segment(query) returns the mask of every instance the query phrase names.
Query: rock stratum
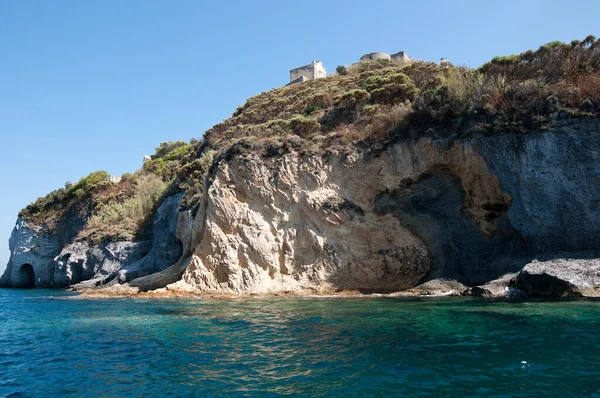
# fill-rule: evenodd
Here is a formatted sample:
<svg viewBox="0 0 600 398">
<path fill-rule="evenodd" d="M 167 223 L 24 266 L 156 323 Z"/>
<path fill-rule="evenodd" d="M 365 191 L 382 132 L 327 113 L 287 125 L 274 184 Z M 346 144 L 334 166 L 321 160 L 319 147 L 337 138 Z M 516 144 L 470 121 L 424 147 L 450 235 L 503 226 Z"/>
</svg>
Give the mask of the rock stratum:
<svg viewBox="0 0 600 398">
<path fill-rule="evenodd" d="M 399 60 L 376 60 L 338 68 L 337 75 L 267 91 L 248 99 L 232 116 L 205 132 L 202 140 L 163 142 L 137 172 L 114 179 L 101 170 L 40 198 L 22 210 L 10 240 L 11 257 L 0 286 L 73 288 L 88 295 L 227 295 L 373 293 L 400 295 L 549 296 L 597 296 L 600 283 L 600 39 L 590 36 L 570 43 L 551 42 L 534 51 L 494 59 L 475 70 L 446 64 Z"/>
<path fill-rule="evenodd" d="M 152 241 L 122 242 L 94 245 L 79 242 L 61 246 L 59 237 L 41 231 L 19 219 L 10 240 L 11 259 L 0 283 L 6 286 L 29 286 L 29 265 L 35 274 L 35 286 L 67 287 L 104 294 L 132 294 L 160 289 L 174 293 L 267 294 L 282 292 L 312 293 L 346 291 L 390 293 L 412 289 L 425 282 L 443 279 L 459 282 L 474 295 L 504 295 L 511 287 L 533 295 L 595 295 L 600 282 L 598 262 L 589 256 L 600 248 L 600 123 L 593 119 L 564 123 L 549 131 L 454 140 L 425 138 L 396 143 L 378 152 L 358 151 L 340 156 L 309 156 L 292 153 L 270 158 L 250 156 L 219 160 L 208 177 L 196 214 L 180 209 L 181 195 L 167 198 L 155 214 Z M 509 273 L 517 274 L 494 293 L 483 286 Z M 549 260 L 533 262 L 540 255 Z"/>
</svg>

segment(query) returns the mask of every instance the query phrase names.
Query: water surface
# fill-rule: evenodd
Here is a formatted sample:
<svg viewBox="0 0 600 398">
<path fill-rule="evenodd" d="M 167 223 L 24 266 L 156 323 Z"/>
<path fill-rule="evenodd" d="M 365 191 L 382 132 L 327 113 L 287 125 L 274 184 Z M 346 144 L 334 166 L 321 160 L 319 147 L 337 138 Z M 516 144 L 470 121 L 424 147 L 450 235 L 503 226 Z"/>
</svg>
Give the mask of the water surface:
<svg viewBox="0 0 600 398">
<path fill-rule="evenodd" d="M 49 290 L 0 290 L 0 396 L 59 396 L 64 397 L 154 395 L 189 396 L 432 396 L 491 396 L 504 397 L 539 396 L 600 396 L 600 301 L 490 301 L 470 298 L 376 299 L 263 299 L 228 301 L 116 299 L 100 300 L 69 299 L 67 293 Z"/>
</svg>

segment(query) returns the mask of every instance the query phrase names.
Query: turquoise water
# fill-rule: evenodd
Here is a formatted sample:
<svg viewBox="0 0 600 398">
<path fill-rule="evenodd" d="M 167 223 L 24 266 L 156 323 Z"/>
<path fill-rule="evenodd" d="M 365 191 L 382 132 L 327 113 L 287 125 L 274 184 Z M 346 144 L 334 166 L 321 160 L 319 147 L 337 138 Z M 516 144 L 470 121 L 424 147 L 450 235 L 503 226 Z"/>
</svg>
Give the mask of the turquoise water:
<svg viewBox="0 0 600 398">
<path fill-rule="evenodd" d="M 131 299 L 92 300 L 69 299 L 67 293 L 48 290 L 0 290 L 0 396 L 59 396 L 64 397 L 154 395 L 189 396 L 404 396 L 600 396 L 600 302 L 584 301 L 507 302 L 465 298 L 417 299 L 281 299 L 209 302 L 197 300 L 153 300 Z"/>
</svg>

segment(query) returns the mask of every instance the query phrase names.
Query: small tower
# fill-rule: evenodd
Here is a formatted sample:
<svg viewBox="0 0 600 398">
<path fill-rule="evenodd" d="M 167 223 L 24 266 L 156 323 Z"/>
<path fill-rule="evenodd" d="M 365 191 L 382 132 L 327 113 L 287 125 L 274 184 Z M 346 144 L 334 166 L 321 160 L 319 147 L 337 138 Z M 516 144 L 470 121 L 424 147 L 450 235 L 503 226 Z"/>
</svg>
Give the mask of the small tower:
<svg viewBox="0 0 600 398">
<path fill-rule="evenodd" d="M 391 55 L 391 59 L 395 61 L 409 62 L 413 59 L 404 51 L 398 51 L 400 52 Z"/>
<path fill-rule="evenodd" d="M 107 178 L 107 181 L 117 184 L 120 183 L 120 182 L 122 178 L 121 176 L 111 175 L 110 174 Z"/>
<path fill-rule="evenodd" d="M 290 70 L 290 84 L 299 83 L 310 80 L 322 78 L 326 78 L 326 69 L 321 61 L 317 61 L 313 60 L 310 64 Z"/>
</svg>

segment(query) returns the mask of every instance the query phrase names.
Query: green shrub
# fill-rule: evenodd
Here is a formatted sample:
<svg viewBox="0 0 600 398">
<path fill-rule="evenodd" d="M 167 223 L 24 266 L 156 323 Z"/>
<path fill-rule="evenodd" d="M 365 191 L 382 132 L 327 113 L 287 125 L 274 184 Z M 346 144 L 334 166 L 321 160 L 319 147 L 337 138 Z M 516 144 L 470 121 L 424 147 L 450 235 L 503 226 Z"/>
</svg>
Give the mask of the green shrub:
<svg viewBox="0 0 600 398">
<path fill-rule="evenodd" d="M 363 111 L 365 114 L 374 115 L 378 113 L 380 109 L 380 106 L 376 104 L 374 105 L 366 105 L 363 107 Z"/>
<path fill-rule="evenodd" d="M 348 110 L 355 110 L 363 106 L 368 102 L 370 98 L 370 94 L 366 91 L 361 89 L 356 89 L 347 92 L 339 96 L 334 99 L 336 107 Z"/>
<path fill-rule="evenodd" d="M 167 141 L 169 142 L 164 142 L 160 143 L 159 147 L 156 148 L 155 153 L 154 155 L 150 155 L 152 159 L 160 158 L 165 156 L 169 153 L 178 148 L 183 147 L 188 145 L 186 142 L 182 141 Z"/>
<path fill-rule="evenodd" d="M 122 181 L 130 181 L 134 179 L 134 175 L 131 173 L 123 173 L 121 177 Z"/>
<path fill-rule="evenodd" d="M 293 132 L 300 137 L 306 138 L 318 131 L 320 131 L 320 124 L 315 120 L 311 118 L 303 116 L 298 115 L 290 120 L 290 124 Z"/>
<path fill-rule="evenodd" d="M 153 212 L 157 206 L 166 190 L 167 185 L 157 176 L 150 174 L 140 177 L 135 187 L 135 192 L 133 196 L 121 202 L 115 202 L 103 207 L 89 219 L 86 225 L 79 235 L 78 239 L 88 239 L 96 243 L 102 240 L 133 240 L 143 230 L 144 226 L 151 218 Z"/>
<path fill-rule="evenodd" d="M 371 76 L 366 79 L 364 83 L 365 90 L 370 93 L 370 99 L 372 103 L 391 104 L 403 102 L 407 100 L 412 101 L 418 93 L 418 91 L 410 77 L 403 73 L 391 73 L 387 74 Z"/>
<path fill-rule="evenodd" d="M 336 73 L 341 76 L 345 76 L 349 73 L 347 68 L 345 66 L 341 65 L 336 67 Z"/>
<path fill-rule="evenodd" d="M 500 75 L 509 80 L 522 81 L 529 79 L 541 79 L 548 83 L 555 83 L 563 79 L 568 79 L 582 73 L 594 73 L 600 71 L 600 41 L 590 35 L 581 41 L 575 40 L 568 44 L 556 41 L 542 45 L 536 51 L 529 50 L 521 54 L 494 58 L 489 62 L 481 66 L 479 70 L 488 76 L 495 75 Z"/>
<path fill-rule="evenodd" d="M 332 99 L 330 95 L 326 93 L 316 93 L 309 101 L 310 103 L 307 107 L 303 113 L 306 116 L 312 115 L 315 112 L 329 108 L 333 103 Z"/>
<path fill-rule="evenodd" d="M 82 191 L 85 193 L 87 193 L 101 184 L 106 183 L 108 180 L 109 174 L 105 171 L 96 171 L 83 178 L 71 187 L 67 192 L 68 195 L 71 192 Z"/>
</svg>

